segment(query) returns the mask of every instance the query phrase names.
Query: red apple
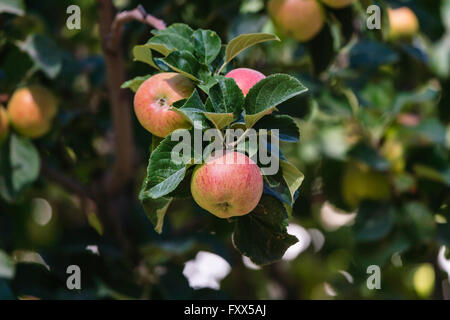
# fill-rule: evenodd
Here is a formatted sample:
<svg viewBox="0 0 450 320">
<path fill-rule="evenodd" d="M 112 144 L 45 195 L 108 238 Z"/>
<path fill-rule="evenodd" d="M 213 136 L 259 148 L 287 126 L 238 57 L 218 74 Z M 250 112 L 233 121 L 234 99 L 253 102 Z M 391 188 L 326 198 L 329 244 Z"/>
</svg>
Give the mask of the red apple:
<svg viewBox="0 0 450 320">
<path fill-rule="evenodd" d="M 249 158 L 245 154 L 233 151 L 220 152 L 212 157 L 203 164 L 195 167 L 191 182 L 191 192 L 195 201 L 199 206 L 220 218 L 227 218 L 235 216 L 241 216 L 250 213 L 258 204 L 263 192 L 263 179 L 259 167 Z"/>
<path fill-rule="evenodd" d="M 260 80 L 265 78 L 265 75 L 258 71 L 252 69 L 246 68 L 238 68 L 229 72 L 225 77 L 232 78 L 234 79 L 236 83 L 243 93 L 245 97 L 249 90 Z"/>
<path fill-rule="evenodd" d="M 135 95 L 134 100 L 134 109 L 139 122 L 147 130 L 154 135 L 163 138 L 170 134 L 174 130 L 182 128 L 188 128 L 192 125 L 182 116 L 169 108 L 176 101 L 189 97 L 195 88 L 193 82 L 186 77 L 180 74 L 171 72 L 169 73 L 161 73 L 154 75 L 142 83 Z"/>
<path fill-rule="evenodd" d="M 316 36 L 319 33 L 323 26 L 325 21 L 323 9 L 320 3 L 315 0 L 270 0 L 268 3 L 268 12 L 279 31 L 295 39 L 300 42 L 305 42 L 310 40 Z"/>
<path fill-rule="evenodd" d="M 390 38 L 409 37 L 414 35 L 418 32 L 419 28 L 419 23 L 416 15 L 410 8 L 406 7 L 399 7 L 401 8 L 394 9 L 388 8 L 389 26 L 390 24 L 389 35 Z"/>
<path fill-rule="evenodd" d="M 21 88 L 15 91 L 8 103 L 8 113 L 11 124 L 18 133 L 30 138 L 39 138 L 48 132 L 51 127 L 51 123 L 57 112 L 57 102 L 55 96 L 49 90 L 41 86 L 35 85 L 33 86 Z"/>
<path fill-rule="evenodd" d="M 9 130 L 9 122 L 7 113 L 4 107 L 0 105 L 0 143 L 5 139 L 8 134 Z"/>
</svg>

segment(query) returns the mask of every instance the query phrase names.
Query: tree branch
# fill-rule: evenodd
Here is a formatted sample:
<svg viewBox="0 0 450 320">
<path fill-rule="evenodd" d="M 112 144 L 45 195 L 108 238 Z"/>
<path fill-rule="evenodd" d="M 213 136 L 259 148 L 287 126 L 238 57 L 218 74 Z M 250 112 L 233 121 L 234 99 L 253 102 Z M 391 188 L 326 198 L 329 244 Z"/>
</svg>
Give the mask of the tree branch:
<svg viewBox="0 0 450 320">
<path fill-rule="evenodd" d="M 109 46 L 111 38 L 111 30 L 115 17 L 115 9 L 111 0 L 97 0 L 101 41 L 105 58 L 108 93 L 109 100 L 111 106 L 115 145 L 115 162 L 112 169 L 108 172 L 104 178 L 104 188 L 108 194 L 113 194 L 122 188 L 129 180 L 132 175 L 134 155 L 134 149 L 131 116 L 131 106 L 128 98 L 125 93 L 120 87 L 122 83 L 126 80 L 126 70 L 122 52 L 119 47 L 120 39 L 114 40 L 115 46 L 114 51 Z M 116 29 L 121 29 L 119 21 L 116 25 Z"/>
<path fill-rule="evenodd" d="M 110 37 L 108 45 L 111 50 L 116 50 L 120 42 L 122 35 L 123 28 L 123 24 L 130 21 L 135 20 L 145 24 L 147 24 L 159 30 L 167 28 L 164 21 L 153 16 L 147 13 L 142 5 L 138 5 L 138 7 L 132 10 L 128 11 L 124 11 L 117 14 L 112 24 L 111 29 Z"/>
<path fill-rule="evenodd" d="M 72 178 L 67 176 L 63 173 L 57 170 L 42 164 L 41 169 L 41 175 L 57 183 L 62 186 L 67 190 L 81 197 L 90 197 L 89 193 L 85 187 L 80 183 Z"/>
</svg>

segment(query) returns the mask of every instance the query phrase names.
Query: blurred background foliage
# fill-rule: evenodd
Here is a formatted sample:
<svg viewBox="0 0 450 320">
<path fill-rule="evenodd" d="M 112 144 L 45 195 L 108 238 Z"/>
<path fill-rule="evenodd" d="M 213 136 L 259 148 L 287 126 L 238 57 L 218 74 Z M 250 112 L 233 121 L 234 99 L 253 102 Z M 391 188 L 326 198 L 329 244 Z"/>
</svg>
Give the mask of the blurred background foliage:
<svg viewBox="0 0 450 320">
<path fill-rule="evenodd" d="M 0 1 L 0 103 L 5 105 L 13 91 L 25 82 L 39 83 L 51 89 L 59 99 L 59 113 L 50 133 L 31 143 L 12 132 L 2 147 L 24 148 L 23 153 L 8 155 L 18 159 L 6 160 L 2 150 L 0 192 L 0 298 L 83 299 L 126 298 L 163 299 L 211 298 L 285 299 L 444 299 L 448 276 L 438 261 L 439 248 L 450 245 L 450 101 L 450 1 L 378 1 L 362 0 L 342 9 L 326 8 L 327 23 L 320 33 L 308 43 L 299 43 L 277 32 L 269 17 L 264 0 L 164 0 L 145 2 L 130 0 L 113 1 L 118 10 L 131 9 L 142 3 L 146 10 L 167 23 L 182 22 L 192 27 L 215 30 L 225 42 L 242 33 L 263 32 L 277 33 L 282 41 L 265 43 L 248 49 L 234 61 L 234 66 L 254 68 L 267 75 L 279 72 L 288 73 L 300 79 L 310 92 L 283 105 L 283 112 L 296 117 L 301 133 L 300 143 L 283 145 L 285 156 L 306 175 L 292 214 L 293 226 L 302 246 L 278 263 L 260 268 L 250 264 L 233 249 L 230 237 L 230 224 L 202 211 L 193 201 L 177 201 L 169 208 L 163 234 L 156 234 L 136 198 L 145 172 L 151 135 L 142 129 L 133 114 L 134 141 L 137 151 L 133 182 L 121 196 L 130 199 L 126 214 L 120 217 L 120 224 L 134 252 L 132 256 L 126 255 L 115 239 L 106 236 L 96 208 L 90 206 L 42 171 L 38 174 L 39 167 L 55 168 L 95 189 L 95 182 L 102 173 L 109 170 L 114 151 L 104 61 L 100 39 L 97 6 L 94 0 L 77 0 L 81 10 L 81 30 L 66 29 L 67 8 L 74 1 Z M 193 290 L 183 272 L 186 261 L 193 261 L 199 251 L 211 252 L 223 258 L 232 268 L 221 277 L 220 288 L 207 284 Z M 419 18 L 420 33 L 411 39 L 389 40 L 385 9 L 387 7 L 409 6 Z M 153 72 L 147 64 L 133 63 L 131 48 L 148 40 L 151 28 L 136 21 L 125 24 L 122 46 L 129 78 Z M 368 30 L 365 23 L 367 6 L 374 3 L 381 5 L 383 24 L 382 30 Z M 82 273 L 82 290 L 66 289 L 66 267 L 72 264 L 80 266 Z M 381 267 L 381 290 L 369 290 L 366 285 L 370 264 Z M 20 177 L 13 192 L 4 186 L 5 176 L 12 172 Z M 220 267 L 212 259 L 205 273 Z M 21 167 L 18 171 L 3 164 L 10 162 Z M 200 278 L 202 268 L 194 270 Z M 443 250 L 441 263 L 448 253 Z"/>
</svg>

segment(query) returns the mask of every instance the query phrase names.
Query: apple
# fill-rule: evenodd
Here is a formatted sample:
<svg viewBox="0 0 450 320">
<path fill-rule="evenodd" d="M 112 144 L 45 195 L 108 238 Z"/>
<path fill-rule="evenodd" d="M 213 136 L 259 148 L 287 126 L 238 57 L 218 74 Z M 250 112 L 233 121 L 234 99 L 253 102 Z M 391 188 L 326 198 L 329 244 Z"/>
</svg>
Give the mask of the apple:
<svg viewBox="0 0 450 320">
<path fill-rule="evenodd" d="M 53 93 L 46 88 L 38 85 L 32 85 L 34 86 L 25 87 L 18 89 L 14 92 L 8 104 L 8 114 L 12 127 L 18 132 L 24 136 L 31 138 L 38 138 L 46 134 L 50 129 L 51 123 L 57 112 L 57 101 Z"/>
<path fill-rule="evenodd" d="M 372 200 L 387 200 L 390 195 L 390 187 L 388 177 L 383 173 L 375 171 L 367 166 L 366 164 L 354 161 L 350 161 L 347 165 L 344 170 L 341 187 L 341 190 L 344 201 L 352 208 L 357 208 L 363 199 Z"/>
<path fill-rule="evenodd" d="M 194 89 L 194 83 L 186 77 L 180 74 L 171 72 L 164 72 L 155 75 L 144 81 L 136 92 L 134 99 L 134 110 L 140 124 L 147 130 L 154 135 L 159 137 L 164 138 L 176 129 L 185 128 L 190 128 L 191 124 L 181 115 L 170 109 L 171 105 L 175 102 L 182 99 L 187 98 L 191 95 Z"/>
<path fill-rule="evenodd" d="M 232 79 L 233 78 L 238 86 L 241 90 L 245 97 L 249 91 L 256 83 L 265 78 L 265 75 L 258 71 L 248 68 L 238 68 L 231 71 L 224 76 Z"/>
<path fill-rule="evenodd" d="M 268 4 L 268 12 L 279 31 L 295 39 L 300 42 L 305 42 L 310 40 L 318 34 L 322 28 L 325 21 L 323 9 L 320 3 L 315 0 L 270 0 Z"/>
<path fill-rule="evenodd" d="M 332 8 L 342 8 L 347 6 L 355 1 L 356 0 L 319 0 L 323 3 Z"/>
<path fill-rule="evenodd" d="M 0 104 L 0 143 L 5 139 L 8 134 L 9 130 L 9 124 L 8 115 L 6 109 L 2 106 Z"/>
<path fill-rule="evenodd" d="M 220 218 L 226 218 L 245 215 L 251 212 L 258 204 L 262 195 L 263 189 L 263 179 L 259 168 L 256 163 L 246 156 L 245 154 L 233 151 L 225 151 L 215 154 L 203 164 L 196 167 L 193 173 L 191 183 L 191 192 L 194 200 L 199 206 Z"/>
<path fill-rule="evenodd" d="M 419 28 L 419 23 L 416 15 L 410 8 L 406 7 L 401 7 L 396 9 L 388 8 L 388 15 L 390 28 L 389 31 L 389 37 L 392 39 L 403 37 L 410 37 L 414 35 L 418 32 Z"/>
</svg>

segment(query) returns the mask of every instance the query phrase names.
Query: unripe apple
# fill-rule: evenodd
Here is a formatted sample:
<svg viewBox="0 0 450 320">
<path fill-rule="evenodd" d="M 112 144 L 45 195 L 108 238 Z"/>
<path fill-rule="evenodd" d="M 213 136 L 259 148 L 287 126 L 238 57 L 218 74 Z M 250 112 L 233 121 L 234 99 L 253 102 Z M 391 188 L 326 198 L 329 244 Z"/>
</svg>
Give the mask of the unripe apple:
<svg viewBox="0 0 450 320">
<path fill-rule="evenodd" d="M 229 78 L 233 78 L 240 89 L 241 89 L 242 93 L 246 96 L 250 89 L 260 80 L 265 78 L 265 75 L 258 71 L 252 69 L 246 68 L 238 68 L 231 71 L 224 76 Z"/>
<path fill-rule="evenodd" d="M 0 104 L 0 144 L 5 139 L 8 134 L 9 130 L 9 124 L 8 115 L 6 109 L 2 106 Z"/>
<path fill-rule="evenodd" d="M 47 88 L 36 85 L 27 87 L 21 88 L 15 91 L 8 103 L 8 113 L 11 124 L 18 133 L 30 138 L 38 138 L 50 131 L 51 123 L 57 112 L 57 101 L 55 96 Z"/>
<path fill-rule="evenodd" d="M 318 34 L 324 25 L 324 13 L 321 4 L 314 0 L 270 0 L 268 4 L 268 11 L 276 27 L 283 33 L 295 39 L 300 42 L 304 42 L 308 41 Z"/>
<path fill-rule="evenodd" d="M 401 8 L 394 9 L 388 8 L 389 26 L 390 24 L 389 37 L 393 39 L 401 37 L 410 37 L 414 35 L 418 32 L 419 28 L 419 23 L 416 15 L 410 8 L 406 7 L 399 7 Z"/>
<path fill-rule="evenodd" d="M 356 0 L 321 0 L 321 2 L 322 2 L 328 6 L 334 8 L 342 8 L 346 6 L 347 6 L 355 1 Z"/>
<path fill-rule="evenodd" d="M 351 208 L 357 208 L 361 201 L 365 199 L 370 200 L 387 200 L 390 195 L 390 188 L 387 176 L 383 173 L 375 171 L 362 163 L 350 161 L 345 168 L 342 180 L 341 188 L 343 199 Z"/>
<path fill-rule="evenodd" d="M 189 97 L 194 90 L 194 86 L 193 82 L 181 74 L 171 72 L 167 73 L 161 73 L 154 75 L 142 83 L 135 95 L 134 100 L 134 109 L 139 122 L 147 130 L 154 135 L 164 138 L 176 129 L 185 128 L 189 128 L 191 125 L 183 116 L 170 109 L 171 105 L 177 101 Z"/>
<path fill-rule="evenodd" d="M 250 213 L 258 204 L 263 192 L 263 179 L 259 168 L 256 163 L 246 156 L 245 154 L 233 151 L 227 151 L 213 156 L 203 164 L 195 168 L 193 174 L 191 182 L 191 192 L 195 201 L 199 206 L 220 218 L 227 218 L 235 216 L 241 216 Z"/>
</svg>

